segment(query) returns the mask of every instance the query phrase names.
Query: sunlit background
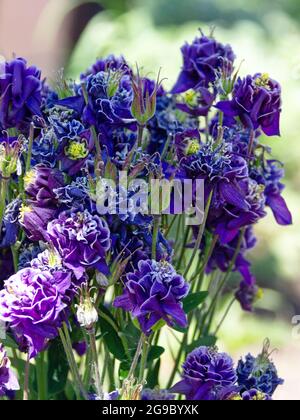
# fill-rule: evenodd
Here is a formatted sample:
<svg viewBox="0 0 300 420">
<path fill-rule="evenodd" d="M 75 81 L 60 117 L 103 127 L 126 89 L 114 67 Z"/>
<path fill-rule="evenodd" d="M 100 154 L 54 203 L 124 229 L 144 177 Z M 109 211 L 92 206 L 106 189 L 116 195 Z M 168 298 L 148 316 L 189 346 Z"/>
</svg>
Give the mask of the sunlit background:
<svg viewBox="0 0 300 420">
<path fill-rule="evenodd" d="M 216 26 L 216 37 L 222 42 L 231 43 L 242 65 L 241 73 L 267 72 L 282 83 L 284 104 L 282 119 L 282 138 L 271 138 L 274 155 L 286 163 L 286 198 L 294 216 L 294 225 L 289 228 L 277 227 L 271 215 L 256 228 L 260 244 L 253 254 L 254 268 L 259 284 L 265 288 L 265 294 L 254 315 L 243 314 L 237 304 L 223 329 L 221 346 L 237 356 L 248 351 L 258 351 L 265 337 L 269 337 L 274 347 L 279 350 L 272 355 L 277 364 L 280 375 L 286 379 L 285 385 L 275 394 L 278 399 L 300 399 L 300 340 L 292 337 L 292 317 L 300 313 L 300 194 L 300 10 L 299 0 L 209 0 L 101 0 L 95 1 L 57 0 L 0 0 L 0 55 L 9 58 L 13 53 L 27 57 L 30 62 L 39 66 L 48 79 L 55 80 L 59 69 L 64 68 L 68 77 L 75 78 L 98 57 L 110 53 L 123 54 L 132 65 L 137 62 L 147 74 L 155 76 L 161 67 L 163 76 L 167 78 L 165 85 L 171 87 L 178 73 L 181 63 L 180 47 L 186 41 L 192 41 L 199 28 L 209 32 L 211 26 Z M 165 362 L 168 369 L 168 358 Z"/>
</svg>

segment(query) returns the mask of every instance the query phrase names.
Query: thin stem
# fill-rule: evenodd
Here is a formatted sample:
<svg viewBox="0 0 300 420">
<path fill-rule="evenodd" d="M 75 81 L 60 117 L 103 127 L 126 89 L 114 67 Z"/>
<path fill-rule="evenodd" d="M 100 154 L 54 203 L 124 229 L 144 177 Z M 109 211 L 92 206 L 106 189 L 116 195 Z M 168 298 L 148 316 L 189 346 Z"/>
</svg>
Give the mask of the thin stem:
<svg viewBox="0 0 300 420">
<path fill-rule="evenodd" d="M 234 297 L 233 297 L 228 306 L 222 318 L 215 331 L 214 336 L 217 336 L 218 333 L 223 324 L 227 317 L 232 307 L 235 302 L 236 298 Z"/>
<path fill-rule="evenodd" d="M 208 311 L 207 311 L 202 322 L 202 327 L 204 327 L 207 319 L 210 313 L 214 308 L 216 304 L 219 297 L 219 295 L 222 291 L 227 281 L 231 274 L 234 267 L 241 248 L 244 236 L 245 230 L 246 229 L 242 229 L 240 233 L 237 246 L 233 257 L 227 271 L 224 276 L 223 280 L 221 281 L 219 286 L 213 298 Z"/>
<path fill-rule="evenodd" d="M 186 249 L 186 246 L 189 238 L 190 230 L 190 226 L 187 226 L 185 231 L 184 240 L 183 240 L 181 252 L 177 263 L 177 269 L 179 269 L 183 260 Z M 177 240 L 179 239 L 177 238 L 176 238 Z M 183 222 L 184 224 L 184 221 Z"/>
<path fill-rule="evenodd" d="M 40 353 L 36 360 L 37 383 L 38 385 L 38 400 L 43 401 L 47 400 L 47 377 L 45 358 L 45 352 L 41 352 L 43 353 Z"/>
<path fill-rule="evenodd" d="M 80 400 L 80 389 L 76 379 L 76 374 L 75 374 L 73 365 L 72 360 L 67 342 L 63 332 L 62 329 L 59 329 L 59 333 L 65 352 L 67 359 L 71 372 L 73 379 L 73 385 L 77 400 Z"/>
<path fill-rule="evenodd" d="M 30 365 L 30 359 L 29 354 L 28 354 L 25 366 L 24 381 L 23 398 L 24 402 L 25 401 L 29 400 L 29 383 Z"/>
<path fill-rule="evenodd" d="M 34 125 L 32 122 L 30 125 L 29 139 L 28 150 L 27 156 L 25 169 L 27 173 L 30 170 L 31 164 L 32 151 L 34 138 Z"/>
<path fill-rule="evenodd" d="M 136 352 L 128 374 L 128 380 L 135 376 L 134 375 L 138 362 L 139 358 L 141 354 L 144 341 L 144 334 L 142 334 L 140 338 Z"/>
<path fill-rule="evenodd" d="M 6 205 L 6 199 L 8 187 L 8 179 L 4 178 L 1 178 L 0 183 L 0 233 L 1 233 L 5 211 Z"/>
<path fill-rule="evenodd" d="M 149 344 L 147 341 L 146 337 L 144 336 L 143 344 L 142 349 L 142 353 L 140 366 L 139 379 L 139 383 L 142 384 L 144 379 L 144 375 L 146 367 L 147 360 L 149 351 Z"/>
<path fill-rule="evenodd" d="M 97 394 L 101 401 L 102 399 L 103 401 L 104 396 L 99 368 L 98 357 L 96 343 L 95 337 L 95 333 L 94 329 L 88 332 L 90 340 L 90 344 L 91 350 L 92 360 L 94 371 L 94 377 L 96 386 Z"/>
<path fill-rule="evenodd" d="M 186 346 L 188 338 L 188 334 L 186 333 L 185 332 L 183 339 L 183 340 L 176 358 L 173 370 L 168 382 L 166 389 L 172 388 L 171 387 L 174 381 L 178 368 L 181 358 L 183 354 L 184 348 Z"/>
<path fill-rule="evenodd" d="M 144 126 L 139 124 L 138 126 L 138 130 L 137 145 L 138 148 L 142 147 L 143 139 Z"/>
<path fill-rule="evenodd" d="M 183 277 L 186 277 L 190 270 L 190 269 L 199 250 L 203 236 L 208 215 L 212 199 L 213 194 L 213 190 L 211 192 L 208 199 L 205 210 L 204 218 L 203 222 L 199 228 L 198 236 L 197 237 L 192 256 L 188 264 L 184 273 Z"/>
<path fill-rule="evenodd" d="M 177 214 L 172 218 L 171 222 L 166 230 L 164 234 L 165 237 L 167 237 L 171 231 L 171 229 L 172 229 L 174 225 L 176 220 L 177 220 L 178 216 L 178 214 Z"/>
<path fill-rule="evenodd" d="M 152 248 L 152 259 L 155 260 L 156 260 L 158 236 L 159 232 L 160 222 L 160 216 L 156 216 L 158 215 L 154 216 L 153 229 Z"/>
</svg>

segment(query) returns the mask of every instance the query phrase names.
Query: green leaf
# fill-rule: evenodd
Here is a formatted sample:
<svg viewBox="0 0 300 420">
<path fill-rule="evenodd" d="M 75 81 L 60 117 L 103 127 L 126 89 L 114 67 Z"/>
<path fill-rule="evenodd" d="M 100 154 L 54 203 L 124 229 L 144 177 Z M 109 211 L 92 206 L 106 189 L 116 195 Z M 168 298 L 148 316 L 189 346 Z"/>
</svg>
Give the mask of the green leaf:
<svg viewBox="0 0 300 420">
<path fill-rule="evenodd" d="M 18 349 L 18 345 L 16 343 L 14 339 L 7 334 L 6 335 L 5 339 L 1 339 L 0 341 L 3 345 L 3 346 L 7 348 Z"/>
<path fill-rule="evenodd" d="M 159 374 L 161 363 L 161 359 L 158 359 L 153 369 L 150 370 L 147 376 L 147 387 L 151 389 L 154 389 L 159 383 Z"/>
<path fill-rule="evenodd" d="M 126 352 L 123 343 L 116 330 L 115 327 L 113 327 L 111 323 L 107 322 L 107 320 L 100 316 L 99 321 L 101 331 L 103 335 L 103 339 L 106 344 L 108 349 L 111 354 L 115 356 L 118 360 L 123 361 L 127 359 Z"/>
<path fill-rule="evenodd" d="M 152 346 L 149 351 L 148 358 L 148 362 L 150 362 L 156 359 L 160 358 L 160 357 L 165 351 L 166 350 L 162 347 L 160 346 Z"/>
<path fill-rule="evenodd" d="M 69 370 L 69 367 L 63 347 L 60 340 L 54 340 L 51 344 L 48 350 L 48 391 L 50 395 L 54 395 L 60 393 L 65 389 Z"/>
<path fill-rule="evenodd" d="M 183 308 L 186 314 L 187 314 L 198 307 L 199 305 L 203 303 L 208 296 L 210 294 L 206 291 L 201 291 L 203 292 L 198 292 L 189 294 L 183 301 Z"/>
<path fill-rule="evenodd" d="M 194 342 L 187 346 L 187 349 L 186 349 L 188 353 L 192 352 L 195 349 L 201 346 L 214 347 L 217 341 L 217 338 L 213 336 L 205 336 L 207 337 L 202 337 Z"/>
</svg>

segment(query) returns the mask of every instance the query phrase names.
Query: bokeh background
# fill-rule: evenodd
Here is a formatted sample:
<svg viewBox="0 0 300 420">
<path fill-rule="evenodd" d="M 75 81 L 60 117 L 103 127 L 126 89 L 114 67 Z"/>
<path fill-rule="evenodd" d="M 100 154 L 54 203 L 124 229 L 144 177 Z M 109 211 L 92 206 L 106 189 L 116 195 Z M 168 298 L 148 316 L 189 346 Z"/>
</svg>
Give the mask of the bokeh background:
<svg viewBox="0 0 300 420">
<path fill-rule="evenodd" d="M 21 55 L 41 68 L 45 77 L 54 81 L 63 67 L 67 77 L 75 78 L 98 57 L 111 53 L 124 55 L 131 64 L 138 63 L 146 73 L 155 75 L 161 66 L 166 87 L 172 87 L 181 65 L 180 46 L 186 41 L 192 41 L 199 28 L 209 32 L 211 26 L 216 26 L 216 36 L 223 42 L 231 43 L 242 65 L 241 73 L 267 72 L 282 83 L 284 105 L 282 119 L 282 137 L 272 139 L 273 155 L 286 163 L 286 198 L 294 216 L 294 225 L 289 228 L 277 227 L 271 215 L 256 228 L 259 244 L 253 253 L 254 271 L 260 284 L 265 290 L 264 297 L 259 303 L 255 314 L 244 314 L 236 304 L 223 329 L 221 347 L 231 352 L 236 357 L 248 351 L 258 352 L 265 337 L 269 337 L 277 351 L 272 355 L 280 374 L 287 382 L 276 394 L 277 399 L 300 399 L 300 338 L 293 337 L 292 317 L 300 314 L 300 164 L 300 0 L 292 0 L 202 0 L 99 0 L 95 1 L 57 0 L 0 0 L 0 55 L 8 59 L 12 54 Z M 165 358 L 166 370 L 169 366 L 169 360 Z"/>
</svg>

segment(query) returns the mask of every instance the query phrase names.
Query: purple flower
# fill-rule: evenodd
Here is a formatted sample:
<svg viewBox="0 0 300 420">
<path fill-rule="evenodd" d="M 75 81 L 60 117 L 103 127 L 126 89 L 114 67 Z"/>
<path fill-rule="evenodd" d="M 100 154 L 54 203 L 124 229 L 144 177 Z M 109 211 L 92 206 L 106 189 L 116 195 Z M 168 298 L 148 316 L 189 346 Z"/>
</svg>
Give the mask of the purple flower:
<svg viewBox="0 0 300 420">
<path fill-rule="evenodd" d="M 86 79 L 90 74 L 94 75 L 100 72 L 110 72 L 108 71 L 114 72 L 120 70 L 121 70 L 122 74 L 131 76 L 132 75 L 132 71 L 123 56 L 117 57 L 113 56 L 115 55 L 110 55 L 106 57 L 98 60 L 85 72 L 85 73 L 81 75 L 81 79 Z"/>
<path fill-rule="evenodd" d="M 258 287 L 256 283 L 256 279 L 252 276 L 251 282 L 246 282 L 244 279 L 240 284 L 239 289 L 236 293 L 235 295 L 241 306 L 244 311 L 252 312 L 254 303 L 262 296 L 262 290 Z"/>
<path fill-rule="evenodd" d="M 77 342 L 73 343 L 72 347 L 80 357 L 84 356 L 86 354 L 87 350 L 87 345 L 86 341 L 80 341 L 82 342 Z"/>
<path fill-rule="evenodd" d="M 23 346 L 25 341 L 27 349 L 31 358 L 36 356 L 39 352 L 43 351 L 49 340 L 56 338 L 58 331 L 57 331 L 65 317 L 64 312 L 67 306 L 64 300 L 65 294 L 71 286 L 71 273 L 63 271 L 56 271 L 52 273 L 48 271 L 43 271 L 32 268 L 28 268 L 20 271 L 5 281 L 4 288 L 0 293 L 0 320 L 9 324 L 17 339 Z"/>
<path fill-rule="evenodd" d="M 132 122 L 133 118 L 131 112 L 131 107 L 133 99 L 133 92 L 131 78 L 132 77 L 124 75 L 119 71 L 115 72 L 100 72 L 87 78 L 86 86 L 89 102 L 84 111 L 84 119 L 89 125 L 93 125 L 97 127 L 107 124 L 111 124 L 117 126 L 126 123 Z"/>
<path fill-rule="evenodd" d="M 16 391 L 20 389 L 18 381 L 14 373 L 11 368 L 11 364 L 10 361 L 2 344 L 0 342 L 0 397 L 1 397 L 5 396 L 8 392 L 12 391 Z"/>
<path fill-rule="evenodd" d="M 40 116 L 41 114 L 40 108 L 42 100 L 41 93 L 42 85 L 40 80 L 41 72 L 35 67 L 27 67 L 26 61 L 22 58 L 17 58 L 13 60 L 5 63 L 3 74 L 0 74 L 0 95 L 1 99 L 0 106 L 0 124 L 4 130 L 5 129 L 16 127 L 20 129 L 26 127 L 34 115 Z"/>
<path fill-rule="evenodd" d="M 283 197 L 282 198 L 282 193 L 285 187 L 283 183 L 281 182 L 284 176 L 284 170 L 283 165 L 279 162 L 275 160 L 268 160 L 258 167 L 253 168 L 251 172 L 251 177 L 256 180 L 260 184 L 265 186 L 264 193 L 266 200 L 266 205 L 270 207 L 278 224 L 283 226 L 292 224 L 292 216 Z"/>
<path fill-rule="evenodd" d="M 269 350 L 269 341 L 267 340 L 264 346 L 262 353 L 255 357 L 250 354 L 246 356 L 245 360 L 241 359 L 238 364 L 237 370 L 238 384 L 243 392 L 255 389 L 272 397 L 278 386 L 284 383 L 283 379 L 279 378 L 276 367 L 270 359 Z"/>
<path fill-rule="evenodd" d="M 18 218 L 19 212 L 21 205 L 21 199 L 15 199 L 8 205 L 7 205 L 4 216 L 3 221 L 2 227 L 2 231 L 0 231 L 0 248 L 7 248 L 11 246 L 16 242 L 19 229 Z"/>
<path fill-rule="evenodd" d="M 54 190 L 58 188 L 63 187 L 64 183 L 64 178 L 63 174 L 59 170 L 55 169 L 42 165 L 37 165 L 25 174 L 24 181 L 25 190 L 29 199 L 29 203 L 33 204 L 40 207 L 51 207 L 56 206 L 57 202 Z"/>
<path fill-rule="evenodd" d="M 234 385 L 237 379 L 234 368 L 232 359 L 225 353 L 218 353 L 216 349 L 205 347 L 199 347 L 191 353 L 188 356 L 183 366 L 182 380 L 173 387 L 170 391 L 176 393 L 184 394 L 188 400 L 217 400 L 220 393 L 226 387 Z"/>
<path fill-rule="evenodd" d="M 265 74 L 257 74 L 253 77 L 249 76 L 243 79 L 239 78 L 234 87 L 233 95 L 233 99 L 219 102 L 216 107 L 223 112 L 226 116 L 233 117 L 239 117 L 245 126 L 255 130 L 261 128 L 267 136 L 280 135 L 280 131 L 281 95 L 281 88 L 278 82 L 271 79 Z"/>
<path fill-rule="evenodd" d="M 45 239 L 51 243 L 59 253 L 62 258 L 64 266 L 73 271 L 77 279 L 81 278 L 87 269 L 93 268 L 105 274 L 110 273 L 105 259 L 111 245 L 109 228 L 105 220 L 96 215 L 94 217 L 86 210 L 76 212 L 68 211 L 60 214 L 58 219 L 52 221 L 48 224 L 47 233 L 45 233 Z"/>
<path fill-rule="evenodd" d="M 178 109 L 185 113 L 189 114 L 195 117 L 207 116 L 214 102 L 216 97 L 215 93 L 210 92 L 207 88 L 202 87 L 198 87 L 197 90 L 190 90 L 186 92 L 181 101 L 177 105 Z"/>
<path fill-rule="evenodd" d="M 20 207 L 19 223 L 23 228 L 27 236 L 31 241 L 36 242 L 44 239 L 45 232 L 47 227 L 48 223 L 56 217 L 58 209 L 52 208 L 41 207 L 29 204 L 25 204 Z"/>
<path fill-rule="evenodd" d="M 175 269 L 168 262 L 157 262 L 153 260 L 140 261 L 138 265 L 138 269 L 132 273 L 127 274 L 123 295 L 116 298 L 114 302 L 114 306 L 131 312 L 133 316 L 137 318 L 144 333 L 149 334 L 152 328 L 158 321 L 163 320 L 171 327 L 177 324 L 182 327 L 187 327 L 187 318 L 182 307 L 182 299 L 188 295 L 189 287 L 182 276 L 176 273 Z"/>
<path fill-rule="evenodd" d="M 84 166 L 87 160 L 89 155 L 92 151 L 94 147 L 94 141 L 91 134 L 89 130 L 84 130 L 86 131 L 81 132 L 79 136 L 72 139 L 68 138 L 64 140 L 60 146 L 61 152 L 59 156 L 62 162 L 62 170 L 68 173 L 68 175 L 73 176 L 77 174 Z"/>
<path fill-rule="evenodd" d="M 235 57 L 231 47 L 217 42 L 214 38 L 206 36 L 202 34 L 202 36 L 195 39 L 192 44 L 186 43 L 181 49 L 183 57 L 183 68 L 175 85 L 172 90 L 173 95 L 184 92 L 190 89 L 194 89 L 200 87 L 207 87 L 216 80 L 217 72 L 222 68 L 224 61 L 233 64 Z"/>
</svg>

